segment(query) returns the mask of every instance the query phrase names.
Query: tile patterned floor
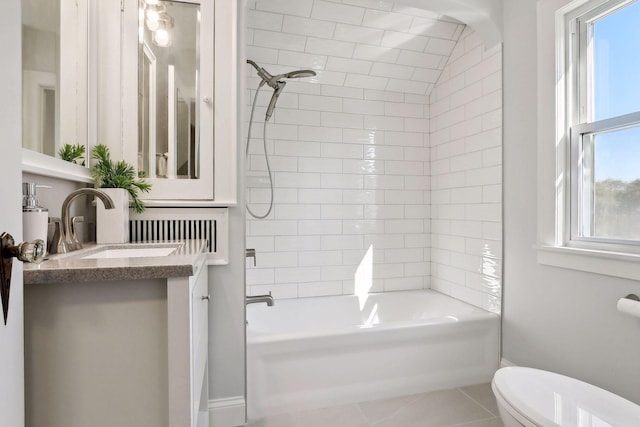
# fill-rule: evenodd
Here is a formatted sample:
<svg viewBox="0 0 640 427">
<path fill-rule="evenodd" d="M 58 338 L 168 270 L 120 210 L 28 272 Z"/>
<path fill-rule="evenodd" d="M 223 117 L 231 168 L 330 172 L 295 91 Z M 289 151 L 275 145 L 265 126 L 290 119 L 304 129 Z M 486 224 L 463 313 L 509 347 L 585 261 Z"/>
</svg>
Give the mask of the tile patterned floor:
<svg viewBox="0 0 640 427">
<path fill-rule="evenodd" d="M 299 412 L 282 414 L 258 420 L 251 420 L 246 427 L 504 427 L 499 417 L 497 405 L 489 383 L 465 387 L 387 399 Z"/>
</svg>

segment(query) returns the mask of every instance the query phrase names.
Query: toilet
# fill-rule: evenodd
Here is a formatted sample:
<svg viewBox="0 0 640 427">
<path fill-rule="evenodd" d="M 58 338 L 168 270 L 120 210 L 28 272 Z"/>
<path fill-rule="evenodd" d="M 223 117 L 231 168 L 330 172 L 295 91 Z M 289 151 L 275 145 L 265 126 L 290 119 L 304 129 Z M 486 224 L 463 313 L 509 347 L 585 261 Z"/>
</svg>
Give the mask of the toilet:
<svg viewBox="0 0 640 427">
<path fill-rule="evenodd" d="M 619 396 L 587 383 L 565 376 L 537 369 L 522 367 L 507 367 L 498 370 L 493 377 L 492 386 L 505 427 L 640 427 L 640 406 Z"/>
</svg>

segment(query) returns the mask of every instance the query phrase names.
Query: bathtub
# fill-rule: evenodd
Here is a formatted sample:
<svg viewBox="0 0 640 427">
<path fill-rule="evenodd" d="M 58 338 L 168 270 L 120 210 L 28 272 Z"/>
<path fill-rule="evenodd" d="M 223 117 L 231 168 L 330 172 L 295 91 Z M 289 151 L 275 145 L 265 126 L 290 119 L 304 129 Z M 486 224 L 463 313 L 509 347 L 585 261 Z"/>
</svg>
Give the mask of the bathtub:
<svg viewBox="0 0 640 427">
<path fill-rule="evenodd" d="M 247 307 L 247 398 L 249 418 L 255 419 L 280 413 L 379 399 L 489 382 L 499 364 L 499 316 L 431 290 L 371 294 L 361 299 L 357 296 L 341 296 L 280 300 L 272 307 L 261 304 L 252 304 Z"/>
</svg>

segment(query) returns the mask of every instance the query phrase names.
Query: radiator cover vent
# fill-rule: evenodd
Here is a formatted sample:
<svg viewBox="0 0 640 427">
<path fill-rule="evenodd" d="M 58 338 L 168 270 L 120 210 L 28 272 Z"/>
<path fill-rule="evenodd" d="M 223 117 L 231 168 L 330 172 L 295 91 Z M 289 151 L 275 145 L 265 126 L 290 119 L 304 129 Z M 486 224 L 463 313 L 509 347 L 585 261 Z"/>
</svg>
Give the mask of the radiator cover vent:
<svg viewBox="0 0 640 427">
<path fill-rule="evenodd" d="M 217 241 L 216 236 L 217 228 L 217 224 L 216 220 L 208 219 L 138 219 L 134 220 L 130 220 L 129 232 L 130 242 L 155 241 L 168 241 L 175 240 L 196 239 L 201 240 L 205 239 L 208 241 L 207 248 L 207 252 L 216 252 Z"/>
<path fill-rule="evenodd" d="M 228 264 L 228 208 L 147 208 L 142 214 L 131 213 L 129 224 L 129 234 L 130 242 L 157 241 L 169 241 L 193 239 L 201 240 L 206 239 L 208 243 L 207 247 L 209 264 Z"/>
</svg>

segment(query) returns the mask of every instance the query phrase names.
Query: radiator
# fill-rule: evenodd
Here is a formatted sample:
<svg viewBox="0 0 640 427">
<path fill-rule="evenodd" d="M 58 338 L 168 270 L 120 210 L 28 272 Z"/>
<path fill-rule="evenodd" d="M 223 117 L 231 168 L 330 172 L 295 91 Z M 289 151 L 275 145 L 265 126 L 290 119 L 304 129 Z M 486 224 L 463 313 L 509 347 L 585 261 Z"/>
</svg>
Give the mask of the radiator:
<svg viewBox="0 0 640 427">
<path fill-rule="evenodd" d="M 147 208 L 142 214 L 131 213 L 129 224 L 129 234 L 130 242 L 186 240 L 190 239 L 207 240 L 207 249 L 210 263 L 217 264 L 228 264 L 228 208 Z"/>
</svg>

